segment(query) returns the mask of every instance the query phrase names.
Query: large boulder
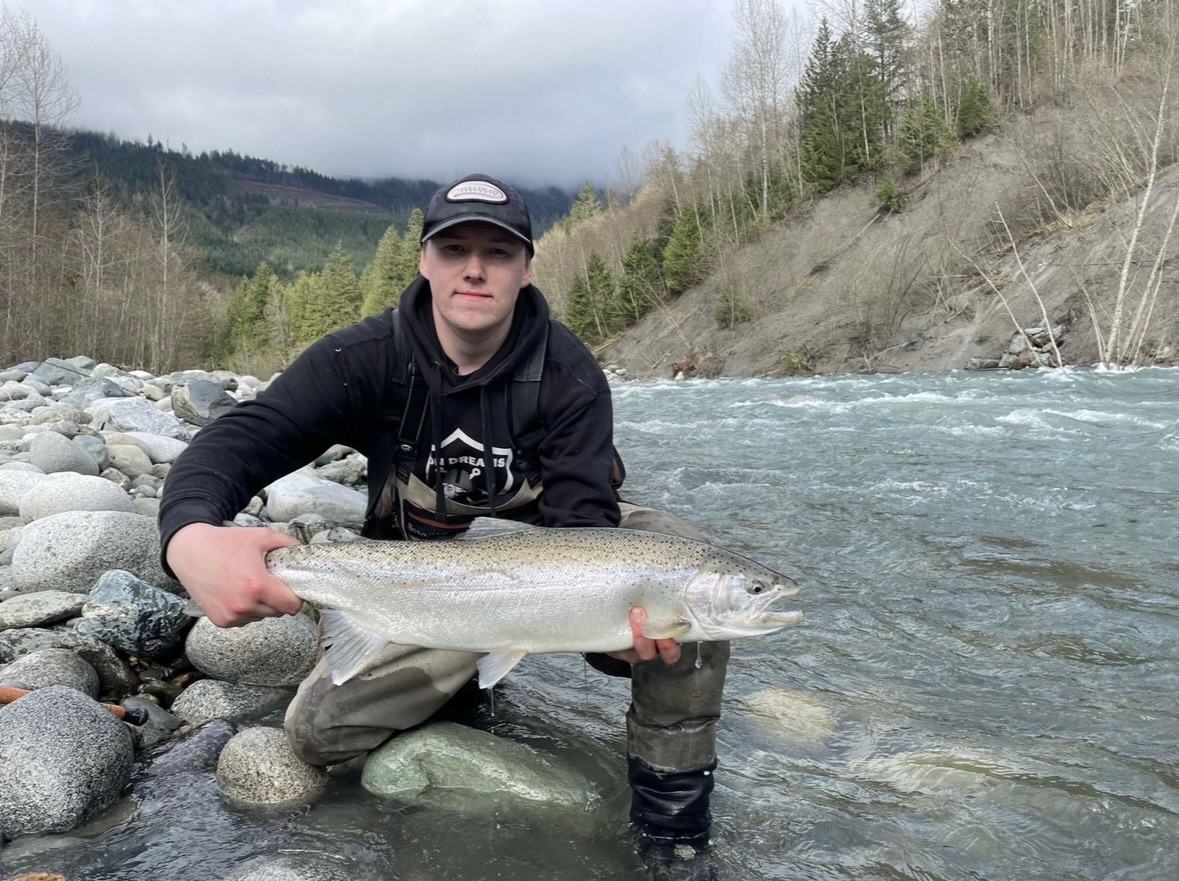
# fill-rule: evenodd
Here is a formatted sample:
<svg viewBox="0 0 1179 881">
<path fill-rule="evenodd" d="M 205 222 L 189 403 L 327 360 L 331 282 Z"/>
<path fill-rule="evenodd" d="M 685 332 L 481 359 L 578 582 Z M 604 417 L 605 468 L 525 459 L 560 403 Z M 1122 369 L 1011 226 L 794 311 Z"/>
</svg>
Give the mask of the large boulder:
<svg viewBox="0 0 1179 881">
<path fill-rule="evenodd" d="M 58 622 L 76 616 L 85 603 L 85 598 L 75 593 L 62 591 L 50 590 L 17 595 L 0 603 L 0 629 L 35 627 Z"/>
<path fill-rule="evenodd" d="M 362 772 L 362 786 L 374 794 L 408 800 L 438 797 L 440 790 L 463 794 L 508 795 L 529 801 L 558 805 L 587 805 L 595 796 L 589 783 L 574 771 L 564 768 L 532 747 L 455 723 L 437 722 L 395 737 L 370 755 Z"/>
<path fill-rule="evenodd" d="M 31 439 L 29 450 L 29 461 L 47 474 L 59 472 L 72 472 L 83 475 L 97 476 L 99 472 L 98 465 L 93 456 L 80 446 L 56 431 L 40 431 Z"/>
<path fill-rule="evenodd" d="M 333 482 L 319 478 L 305 471 L 299 471 L 286 476 L 265 488 L 266 510 L 273 521 L 290 521 L 302 514 L 315 513 L 332 522 L 343 525 L 358 525 L 363 523 L 367 504 L 366 496 L 362 493 Z"/>
<path fill-rule="evenodd" d="M 31 491 L 34 487 L 50 478 L 39 469 L 35 471 L 20 469 L 14 467 L 22 463 L 9 463 L 8 467 L 0 469 L 0 516 L 18 515 L 20 511 L 20 505 L 26 494 Z"/>
<path fill-rule="evenodd" d="M 186 641 L 185 652 L 193 666 L 212 677 L 237 684 L 263 686 L 292 686 L 300 683 L 317 663 L 318 637 L 314 624 L 304 615 L 267 618 L 238 627 L 219 628 L 207 618 L 200 619 L 190 632 Z"/>
<path fill-rule="evenodd" d="M 124 724 L 91 699 L 70 687 L 50 686 L 0 708 L 0 838 L 29 833 L 39 834 L 69 832 L 112 805 L 129 780 L 133 758 L 132 740 Z"/>
<path fill-rule="evenodd" d="M 35 651 L 23 656 L 0 670 L 0 683 L 11 686 L 32 690 L 53 686 L 63 686 L 73 688 L 92 698 L 98 697 L 100 685 L 97 674 L 93 667 L 75 653 L 64 648 L 48 648 Z"/>
<path fill-rule="evenodd" d="M 184 440 L 188 440 L 189 432 L 180 420 L 162 411 L 149 401 L 137 397 L 133 398 L 99 400 L 86 409 L 92 416 L 91 427 L 100 430 L 111 430 L 127 432 L 144 432 Z"/>
<path fill-rule="evenodd" d="M 42 649 L 61 648 L 74 652 L 94 668 L 99 677 L 101 693 L 121 697 L 133 692 L 140 682 L 127 663 L 107 644 L 69 630 L 51 630 L 40 628 L 9 629 L 0 633 L 0 664 L 8 663 Z"/>
<path fill-rule="evenodd" d="M 174 387 L 171 396 L 174 413 L 186 421 L 198 426 L 203 426 L 237 406 L 237 401 L 226 392 L 219 383 L 197 379 L 189 382 L 185 385 Z"/>
<path fill-rule="evenodd" d="M 111 569 L 123 569 L 153 585 L 169 587 L 176 583 L 163 571 L 160 562 L 160 548 L 156 520 L 139 514 L 110 511 L 69 511 L 37 520 L 23 528 L 20 542 L 13 554 L 12 571 L 14 587 L 21 592 L 55 589 L 87 594 L 102 574 Z"/>
<path fill-rule="evenodd" d="M 194 725 L 200 725 L 215 719 L 239 720 L 259 717 L 285 705 L 294 694 L 294 689 L 259 686 L 241 685 L 205 678 L 190 685 L 173 703 L 170 709 L 174 715 Z"/>
<path fill-rule="evenodd" d="M 185 631 L 194 621 L 185 611 L 185 602 L 175 595 L 159 589 L 123 570 L 111 570 L 101 576 L 81 608 L 82 619 L 75 626 L 76 632 L 102 641 L 128 654 L 141 657 L 156 657 L 169 653 L 180 645 Z M 0 604 L 0 622 L 5 607 Z"/>
<path fill-rule="evenodd" d="M 124 490 L 114 483 L 101 477 L 72 473 L 62 473 L 33 487 L 21 500 L 20 516 L 28 521 L 37 520 L 66 512 L 89 511 L 106 511 L 131 512 L 133 508 L 131 499 Z"/>
<path fill-rule="evenodd" d="M 220 791 L 234 803 L 252 806 L 298 805 L 311 803 L 318 799 L 326 787 L 327 775 L 323 769 L 311 766 L 300 760 L 292 750 L 283 730 L 259 727 L 245 730 L 232 738 L 222 751 L 218 761 L 216 780 Z"/>
</svg>

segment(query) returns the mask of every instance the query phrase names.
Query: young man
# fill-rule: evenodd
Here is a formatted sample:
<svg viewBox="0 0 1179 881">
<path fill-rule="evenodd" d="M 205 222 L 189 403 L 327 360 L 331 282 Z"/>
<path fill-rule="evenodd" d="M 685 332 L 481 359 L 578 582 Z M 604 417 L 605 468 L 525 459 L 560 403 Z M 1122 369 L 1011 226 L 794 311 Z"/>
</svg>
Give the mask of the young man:
<svg viewBox="0 0 1179 881">
<path fill-rule="evenodd" d="M 333 443 L 352 447 L 368 457 L 369 506 L 363 534 L 377 539 L 440 540 L 462 531 L 476 515 L 508 517 L 550 527 L 622 526 L 703 537 L 681 519 L 618 502 L 609 385 L 592 355 L 568 329 L 549 317 L 548 305 L 532 281 L 533 232 L 527 207 L 517 190 L 486 175 L 471 175 L 438 190 L 424 215 L 419 277 L 404 293 L 398 307 L 314 343 L 255 400 L 244 403 L 204 428 L 171 469 L 161 505 L 160 524 L 165 563 L 217 626 L 234 626 L 300 610 L 301 600 L 264 568 L 266 551 L 297 542 L 268 530 L 224 527 L 260 488 L 314 459 Z M 633 703 L 628 715 L 629 777 L 634 793 L 632 818 L 640 831 L 652 841 L 707 844 L 717 721 L 729 644 L 711 642 L 684 652 L 671 640 L 652 641 L 641 637 L 642 609 L 634 610 L 635 648 L 609 656 L 590 656 L 595 667 L 633 679 Z M 400 730 L 423 723 L 474 676 L 477 654 L 390 645 L 356 678 L 334 687 L 322 662 L 304 682 L 287 713 L 286 728 L 294 750 L 308 762 L 328 766 L 372 750 Z"/>
</svg>

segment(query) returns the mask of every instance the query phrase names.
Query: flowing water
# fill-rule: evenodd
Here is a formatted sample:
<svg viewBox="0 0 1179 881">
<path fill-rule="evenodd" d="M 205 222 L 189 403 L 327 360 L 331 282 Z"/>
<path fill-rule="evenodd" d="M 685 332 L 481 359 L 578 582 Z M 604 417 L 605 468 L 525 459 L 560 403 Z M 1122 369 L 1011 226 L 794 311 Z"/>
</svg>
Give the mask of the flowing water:
<svg viewBox="0 0 1179 881">
<path fill-rule="evenodd" d="M 749 554 L 806 584 L 794 602 L 808 618 L 795 629 L 736 643 L 726 695 L 714 807 L 716 877 L 728 879 L 969 879 L 999 881 L 1179 878 L 1179 572 L 1174 535 L 1179 496 L 1179 371 L 1153 370 L 1117 375 L 1079 371 L 922 375 L 628 384 L 615 387 L 618 445 L 628 463 L 627 497 L 688 517 L 724 545 Z M 470 710 L 468 722 L 533 745 L 584 772 L 603 796 L 589 811 L 531 810 L 516 803 L 437 807 L 382 803 L 343 774 L 318 806 L 268 815 L 223 805 L 206 761 L 169 774 L 167 767 L 140 775 L 123 810 L 100 829 L 10 847 L 14 868 L 60 870 L 73 881 L 134 878 L 217 879 L 250 857 L 277 852 L 318 852 L 388 879 L 615 879 L 643 877 L 627 835 L 623 722 L 628 686 L 589 671 L 573 655 L 528 658 L 494 697 Z"/>
</svg>

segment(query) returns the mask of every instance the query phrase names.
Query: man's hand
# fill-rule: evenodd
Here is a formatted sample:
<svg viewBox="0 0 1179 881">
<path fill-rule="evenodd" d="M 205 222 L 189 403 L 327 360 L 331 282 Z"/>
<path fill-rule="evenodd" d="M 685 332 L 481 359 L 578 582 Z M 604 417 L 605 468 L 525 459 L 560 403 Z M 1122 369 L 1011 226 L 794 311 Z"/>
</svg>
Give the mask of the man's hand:
<svg viewBox="0 0 1179 881">
<path fill-rule="evenodd" d="M 213 623 L 220 627 L 238 626 L 270 617 L 300 612 L 302 601 L 284 583 L 270 574 L 265 565 L 265 554 L 276 548 L 300 544 L 297 540 L 265 528 L 218 527 L 201 523 L 193 523 L 183 528 L 174 535 L 167 547 L 167 560 L 177 578 Z"/>
<path fill-rule="evenodd" d="M 672 639 L 653 640 L 642 636 L 642 626 L 646 619 L 645 609 L 636 607 L 631 610 L 630 620 L 634 641 L 634 648 L 627 650 L 609 653 L 608 656 L 633 664 L 649 661 L 659 656 L 667 666 L 678 662 L 681 651 L 679 643 Z"/>
</svg>

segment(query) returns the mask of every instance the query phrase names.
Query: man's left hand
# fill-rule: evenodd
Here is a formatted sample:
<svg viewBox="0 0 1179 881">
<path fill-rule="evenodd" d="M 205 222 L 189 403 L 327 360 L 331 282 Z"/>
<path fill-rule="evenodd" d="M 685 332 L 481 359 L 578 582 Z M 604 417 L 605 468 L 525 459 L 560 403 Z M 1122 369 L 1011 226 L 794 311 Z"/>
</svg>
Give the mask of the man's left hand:
<svg viewBox="0 0 1179 881">
<path fill-rule="evenodd" d="M 630 622 L 634 639 L 634 648 L 627 650 L 608 653 L 608 656 L 633 664 L 650 661 L 659 656 L 667 666 L 678 662 L 681 651 L 679 643 L 672 639 L 663 639 L 653 640 L 643 636 L 642 628 L 646 618 L 645 609 L 636 606 L 630 612 Z"/>
</svg>

